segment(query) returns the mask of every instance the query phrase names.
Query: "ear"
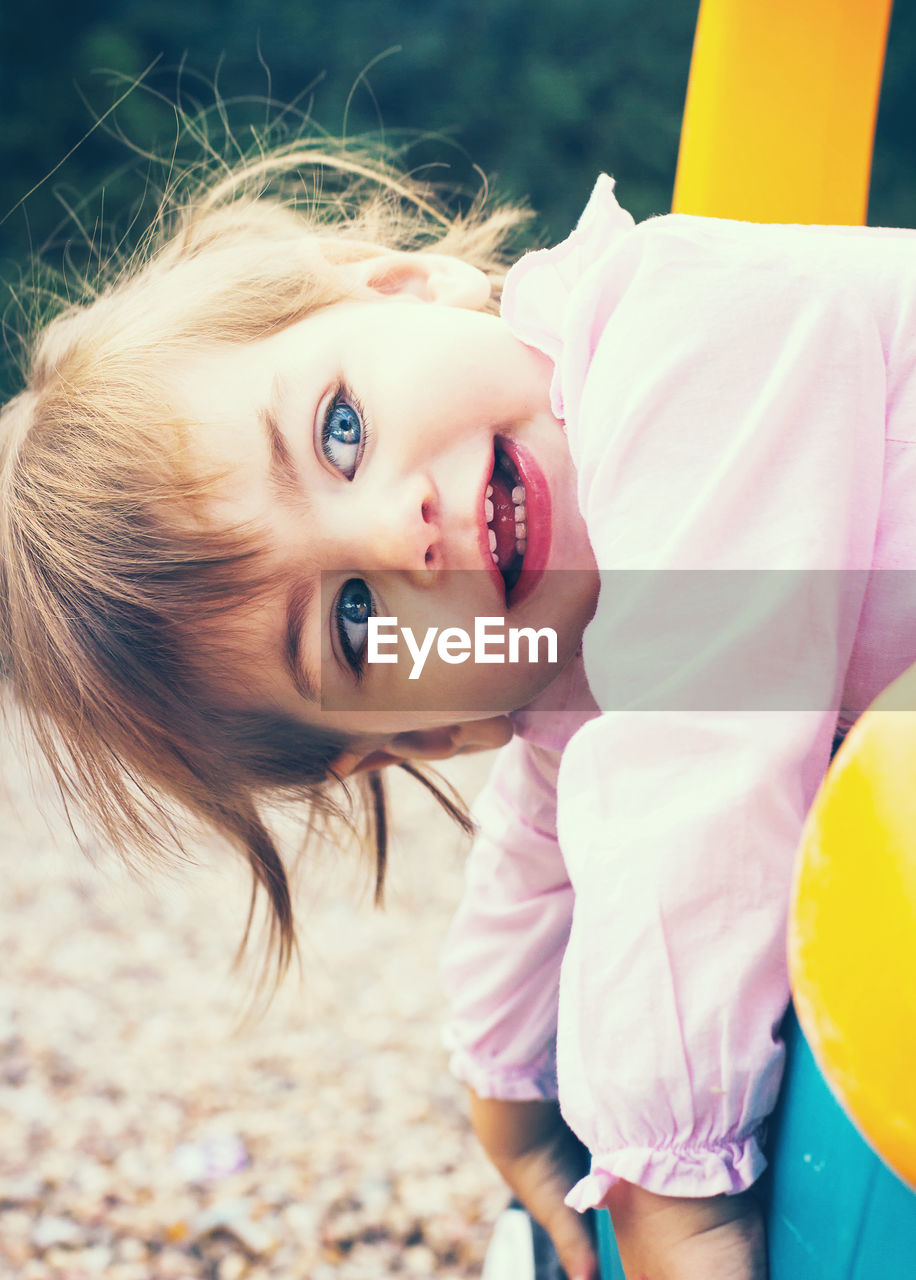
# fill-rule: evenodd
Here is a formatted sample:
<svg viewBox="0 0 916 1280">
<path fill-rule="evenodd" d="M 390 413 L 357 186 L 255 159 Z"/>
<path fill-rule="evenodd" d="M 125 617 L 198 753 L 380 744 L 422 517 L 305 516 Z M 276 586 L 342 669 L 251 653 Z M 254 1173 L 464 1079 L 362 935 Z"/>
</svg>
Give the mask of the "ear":
<svg viewBox="0 0 916 1280">
<path fill-rule="evenodd" d="M 355 284 L 380 295 L 417 298 L 424 301 L 477 310 L 482 309 L 490 297 L 490 283 L 484 272 L 461 259 L 444 254 L 384 251 L 347 264 L 345 270 Z"/>
<path fill-rule="evenodd" d="M 514 733 L 508 716 L 498 716 L 487 719 L 464 722 L 460 724 L 407 732 L 396 735 L 383 746 L 363 752 L 356 750 L 342 752 L 331 765 L 330 772 L 341 780 L 367 770 L 374 770 L 412 760 L 442 760 L 455 755 L 496 748 L 507 743 Z"/>
</svg>

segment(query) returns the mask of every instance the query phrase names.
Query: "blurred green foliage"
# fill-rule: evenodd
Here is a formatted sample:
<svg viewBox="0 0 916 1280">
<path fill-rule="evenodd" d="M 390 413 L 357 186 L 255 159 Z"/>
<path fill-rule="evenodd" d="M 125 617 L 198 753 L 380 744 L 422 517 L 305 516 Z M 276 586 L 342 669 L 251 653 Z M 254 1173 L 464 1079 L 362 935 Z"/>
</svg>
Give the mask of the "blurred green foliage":
<svg viewBox="0 0 916 1280">
<path fill-rule="evenodd" d="M 558 239 L 571 227 L 600 168 L 616 175 L 622 202 L 639 218 L 668 208 L 698 0 L 314 0 L 164 0 L 143 4 L 117 0 L 40 0 L 29 6 L 7 2 L 0 9 L 0 219 L 0 275 L 15 285 L 33 249 L 80 252 L 80 244 L 123 234 L 146 179 L 146 167 L 130 147 L 168 152 L 175 135 L 175 100 L 189 110 L 223 100 L 233 132 L 244 143 L 251 127 L 273 122 L 278 134 L 301 125 L 304 112 L 331 134 L 408 130 L 429 136 L 411 160 L 445 166 L 432 174 L 466 188 L 476 186 L 475 164 L 493 178 L 500 193 L 528 199 L 541 218 L 537 231 L 543 239 Z M 876 145 L 870 222 L 916 224 L 916 76 L 916 6 L 897 0 Z M 119 105 L 97 128 L 92 126 L 123 96 Z"/>
</svg>

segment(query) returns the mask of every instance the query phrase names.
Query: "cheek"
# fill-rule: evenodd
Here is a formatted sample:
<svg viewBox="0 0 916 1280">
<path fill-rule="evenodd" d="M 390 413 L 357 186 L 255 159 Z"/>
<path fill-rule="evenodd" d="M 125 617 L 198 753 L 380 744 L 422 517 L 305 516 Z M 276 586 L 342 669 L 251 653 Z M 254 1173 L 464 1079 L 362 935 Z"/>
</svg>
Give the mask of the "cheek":
<svg viewBox="0 0 916 1280">
<path fill-rule="evenodd" d="M 526 635 L 513 636 L 513 623 L 507 621 L 504 628 L 492 626 L 481 644 L 470 630 L 465 641 L 453 641 L 460 650 L 460 660 L 446 661 L 436 646 L 431 647 L 416 680 L 410 678 L 411 667 L 417 667 L 409 657 L 402 658 L 398 669 L 397 696 L 404 707 L 422 708 L 439 713 L 450 723 L 489 715 L 502 715 L 527 705 L 552 683 L 575 655 L 581 640 L 581 626 L 555 626 L 556 642 L 554 648 L 544 636 L 530 645 Z"/>
</svg>

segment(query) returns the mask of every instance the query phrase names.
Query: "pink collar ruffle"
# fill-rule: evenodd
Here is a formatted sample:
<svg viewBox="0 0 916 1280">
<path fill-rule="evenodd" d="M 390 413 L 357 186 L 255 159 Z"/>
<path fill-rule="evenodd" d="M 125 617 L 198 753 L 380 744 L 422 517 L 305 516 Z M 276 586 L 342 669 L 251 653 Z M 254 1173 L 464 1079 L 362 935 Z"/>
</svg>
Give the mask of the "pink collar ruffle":
<svg viewBox="0 0 916 1280">
<path fill-rule="evenodd" d="M 501 314 L 517 339 L 549 356 L 555 367 L 550 391 L 552 411 L 559 420 L 565 419 L 559 357 L 562 351 L 565 320 L 571 293 L 587 268 L 593 265 L 619 235 L 632 230 L 635 224 L 631 215 L 621 208 L 614 194 L 614 179 L 601 173 L 576 227 L 568 237 L 555 247 L 528 252 L 510 269 L 503 288 Z"/>
</svg>

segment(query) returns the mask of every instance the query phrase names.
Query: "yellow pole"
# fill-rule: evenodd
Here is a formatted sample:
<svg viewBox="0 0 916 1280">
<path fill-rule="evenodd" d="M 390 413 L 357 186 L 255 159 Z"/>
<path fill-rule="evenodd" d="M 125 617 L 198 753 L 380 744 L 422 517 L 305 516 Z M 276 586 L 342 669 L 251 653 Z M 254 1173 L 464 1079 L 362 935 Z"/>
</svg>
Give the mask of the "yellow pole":
<svg viewBox="0 0 916 1280">
<path fill-rule="evenodd" d="M 767 222 L 860 224 L 865 222 L 875 122 L 892 0 L 702 0 L 696 31 L 673 202 L 675 212 Z"/>
</svg>

